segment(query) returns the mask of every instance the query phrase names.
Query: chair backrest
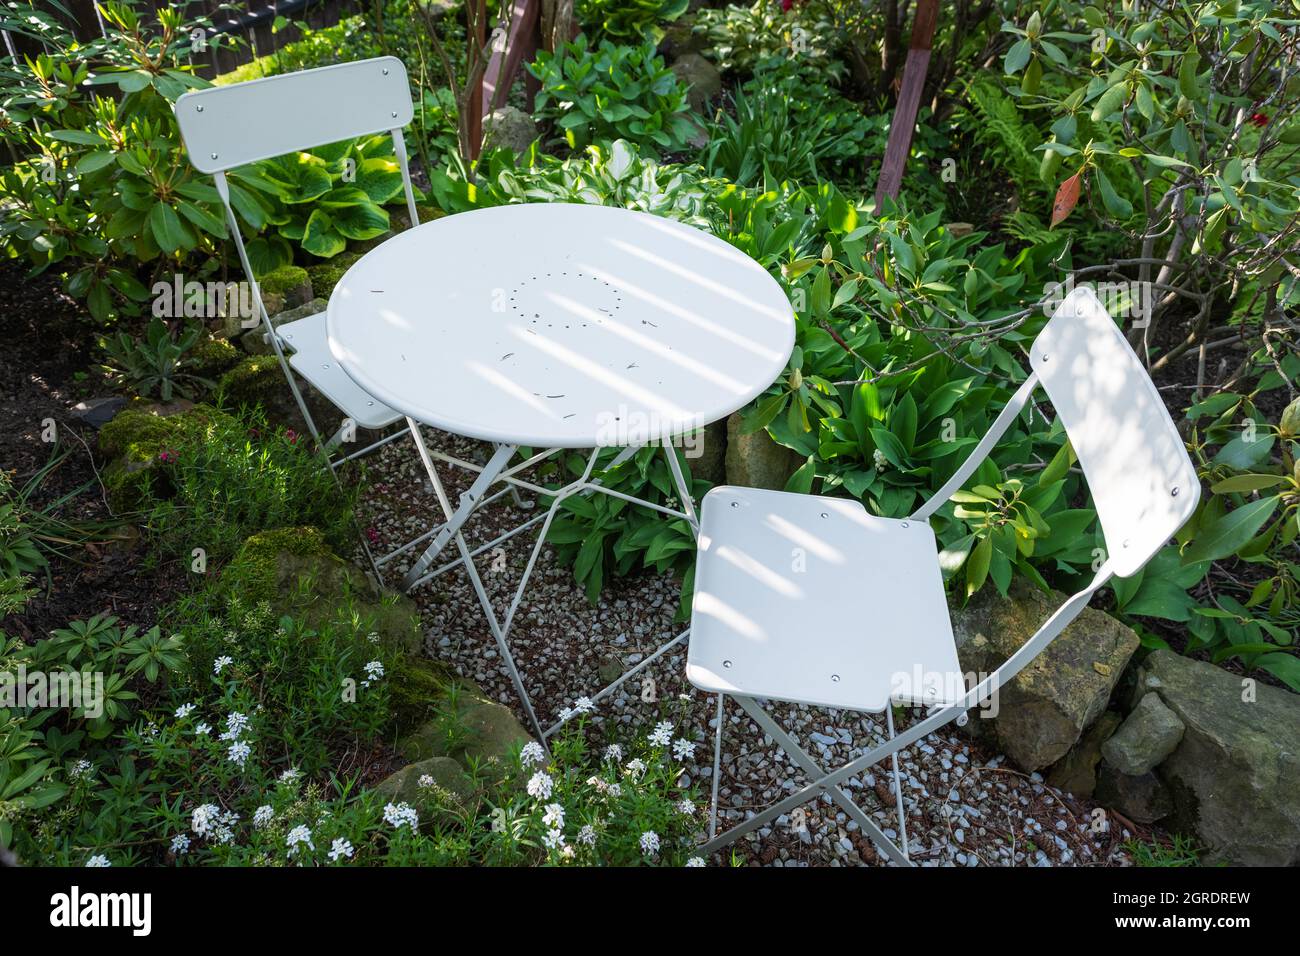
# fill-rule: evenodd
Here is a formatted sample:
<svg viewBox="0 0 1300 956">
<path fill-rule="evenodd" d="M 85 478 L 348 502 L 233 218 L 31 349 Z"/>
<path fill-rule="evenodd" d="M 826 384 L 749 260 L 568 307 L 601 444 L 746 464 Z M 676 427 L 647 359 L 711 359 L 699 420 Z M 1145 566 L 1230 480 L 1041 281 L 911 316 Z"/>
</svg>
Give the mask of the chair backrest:
<svg viewBox="0 0 1300 956">
<path fill-rule="evenodd" d="M 195 168 L 204 173 L 223 172 L 249 163 L 365 135 L 400 130 L 413 119 L 413 109 L 406 67 L 397 57 L 385 56 L 184 93 L 174 107 L 183 141 Z"/>
<path fill-rule="evenodd" d="M 1090 288 L 1076 288 L 1059 306 L 1030 349 L 1030 364 L 1051 401 L 1083 469 L 1103 531 L 1111 569 L 1121 578 L 1136 573 L 1164 545 L 1193 513 L 1200 498 L 1200 484 L 1193 464 L 1160 395 L 1119 328 Z"/>
</svg>

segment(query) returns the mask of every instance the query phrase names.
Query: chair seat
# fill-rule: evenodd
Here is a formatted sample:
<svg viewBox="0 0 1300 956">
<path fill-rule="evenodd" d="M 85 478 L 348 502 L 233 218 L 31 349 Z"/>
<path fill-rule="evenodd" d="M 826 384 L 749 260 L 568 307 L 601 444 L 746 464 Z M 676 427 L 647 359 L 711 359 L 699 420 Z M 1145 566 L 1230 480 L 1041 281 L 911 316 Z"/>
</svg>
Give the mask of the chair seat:
<svg viewBox="0 0 1300 956">
<path fill-rule="evenodd" d="M 330 352 L 326 336 L 326 312 L 322 312 L 278 326 L 277 332 L 283 342 L 294 351 L 289 360 L 291 367 L 362 428 L 379 429 L 398 421 L 402 416 L 367 393 L 345 372 Z"/>
<path fill-rule="evenodd" d="M 853 500 L 725 486 L 712 490 L 703 498 L 687 669 L 688 679 L 702 690 L 878 713 L 889 703 L 933 705 L 953 704 L 965 691 L 944 594 L 936 540 L 927 522 L 876 518 Z"/>
</svg>

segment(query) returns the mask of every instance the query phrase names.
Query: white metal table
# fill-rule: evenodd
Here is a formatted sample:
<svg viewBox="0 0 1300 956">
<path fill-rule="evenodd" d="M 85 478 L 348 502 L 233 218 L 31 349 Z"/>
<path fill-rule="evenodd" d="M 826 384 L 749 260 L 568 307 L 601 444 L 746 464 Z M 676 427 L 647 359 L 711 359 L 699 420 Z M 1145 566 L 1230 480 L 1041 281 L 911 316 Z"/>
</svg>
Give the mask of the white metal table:
<svg viewBox="0 0 1300 956">
<path fill-rule="evenodd" d="M 793 348 L 795 325 L 791 305 L 769 272 L 728 243 L 690 226 L 634 210 L 582 204 L 522 204 L 472 211 L 429 222 L 384 241 L 352 266 L 332 292 L 326 321 L 330 350 L 345 372 L 365 391 L 404 415 L 446 519 L 411 546 L 429 543 L 402 582 L 407 590 L 452 567 L 464 566 L 522 703 L 543 744 L 565 721 L 542 729 L 507 645 L 509 629 L 557 508 L 570 494 L 607 493 L 687 521 L 698 532 L 695 508 L 671 442 L 747 405 L 782 374 Z M 602 448 L 621 448 L 611 466 L 654 444 L 662 444 L 680 496 L 681 512 L 604 488 L 592 473 Z M 505 618 L 497 620 L 472 557 L 539 522 L 542 527 Z M 471 552 L 461 530 L 475 510 L 501 495 L 521 488 L 552 499 L 549 510 Z M 583 477 L 558 489 L 541 487 L 520 476 L 523 471 L 562 449 L 591 449 Z M 426 447 L 419 424 L 495 444 L 496 449 L 485 466 L 466 462 Z M 478 474 L 454 507 L 447 495 L 434 461 L 471 469 Z M 686 630 L 594 696 L 597 701 L 688 636 Z M 430 571 L 438 555 L 453 542 L 460 557 Z M 524 461 L 509 464 L 525 448 Z"/>
</svg>

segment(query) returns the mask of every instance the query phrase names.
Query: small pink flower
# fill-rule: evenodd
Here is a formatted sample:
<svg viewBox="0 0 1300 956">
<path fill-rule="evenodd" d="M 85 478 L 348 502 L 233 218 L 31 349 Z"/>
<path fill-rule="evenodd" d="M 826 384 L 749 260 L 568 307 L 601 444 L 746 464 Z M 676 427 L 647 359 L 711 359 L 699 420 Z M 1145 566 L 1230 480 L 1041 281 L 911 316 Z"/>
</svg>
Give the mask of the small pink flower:
<svg viewBox="0 0 1300 956">
<path fill-rule="evenodd" d="M 1267 114 L 1260 112 L 1256 112 L 1251 116 L 1249 121 L 1258 127 L 1262 128 L 1268 125 L 1269 121 Z"/>
<path fill-rule="evenodd" d="M 178 456 L 173 450 L 165 450 L 159 453 L 158 458 L 161 462 L 169 464 L 178 461 Z"/>
<path fill-rule="evenodd" d="M 298 436 L 295 430 L 291 429 L 286 429 L 285 434 L 286 439 L 292 444 L 296 444 Z"/>
<path fill-rule="evenodd" d="M 379 535 L 377 531 L 374 527 L 369 527 L 366 531 L 367 538 L 372 545 L 378 544 L 379 540 Z"/>
</svg>

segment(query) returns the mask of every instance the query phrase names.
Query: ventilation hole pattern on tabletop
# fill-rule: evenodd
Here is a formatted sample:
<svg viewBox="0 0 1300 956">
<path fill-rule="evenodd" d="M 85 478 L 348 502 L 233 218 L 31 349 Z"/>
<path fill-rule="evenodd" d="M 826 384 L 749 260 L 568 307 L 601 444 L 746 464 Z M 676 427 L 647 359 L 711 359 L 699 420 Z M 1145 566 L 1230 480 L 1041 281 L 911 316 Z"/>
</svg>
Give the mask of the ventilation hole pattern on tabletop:
<svg viewBox="0 0 1300 956">
<path fill-rule="evenodd" d="M 578 333 L 616 318 L 627 318 L 623 313 L 624 300 L 622 290 L 598 277 L 571 268 L 526 275 L 509 291 L 508 305 L 511 315 L 520 320 L 526 330 L 554 338 L 569 333 Z"/>
</svg>

